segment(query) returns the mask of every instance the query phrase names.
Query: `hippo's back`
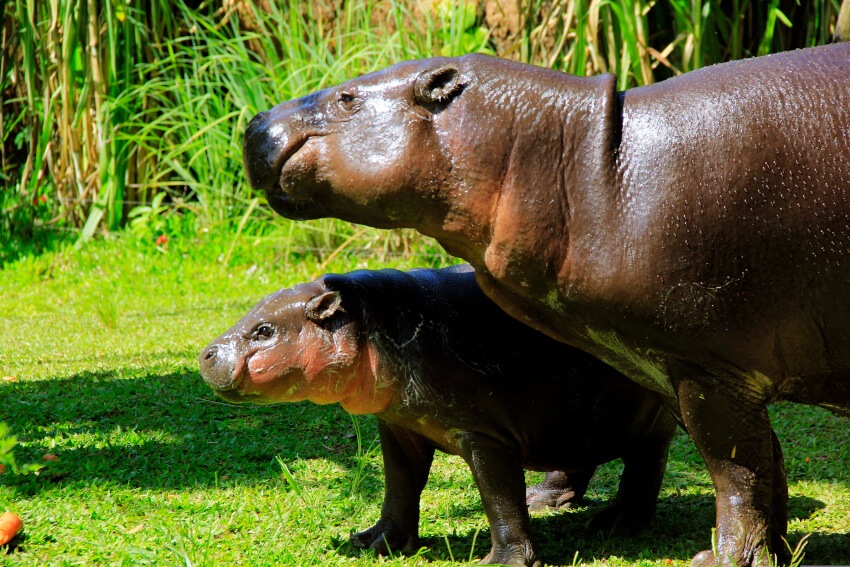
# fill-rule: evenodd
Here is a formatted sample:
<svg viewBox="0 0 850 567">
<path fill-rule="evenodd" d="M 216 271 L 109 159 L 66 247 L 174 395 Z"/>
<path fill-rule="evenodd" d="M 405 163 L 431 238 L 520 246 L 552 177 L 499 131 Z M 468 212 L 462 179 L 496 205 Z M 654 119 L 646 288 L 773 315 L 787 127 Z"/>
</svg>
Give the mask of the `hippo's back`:
<svg viewBox="0 0 850 567">
<path fill-rule="evenodd" d="M 622 138 L 617 164 L 623 209 L 622 238 L 611 249 L 632 251 L 625 270 L 620 272 L 620 294 L 644 309 L 644 325 L 657 326 L 667 339 L 688 331 L 691 344 L 709 344 L 713 352 L 722 352 L 738 368 L 760 368 L 763 373 L 777 377 L 825 374 L 835 369 L 850 369 L 850 349 L 846 340 L 850 327 L 850 302 L 842 301 L 850 271 L 850 44 L 845 43 L 716 65 L 654 85 L 631 90 L 624 93 Z"/>
<path fill-rule="evenodd" d="M 357 296 L 359 314 L 368 335 L 381 342 L 387 356 L 404 360 L 409 368 L 410 362 L 440 370 L 425 380 L 435 383 L 444 379 L 438 375 L 448 369 L 461 374 L 474 368 L 473 381 L 485 375 L 485 382 L 492 384 L 503 380 L 507 385 L 520 383 L 533 395 L 534 389 L 571 388 L 598 390 L 606 396 L 632 395 L 641 389 L 608 366 L 582 351 L 554 340 L 509 316 L 480 290 L 471 266 L 461 265 L 440 269 L 418 269 L 403 271 L 392 269 L 356 271 L 341 275 L 323 276 L 323 283 L 330 289 Z M 504 393 L 514 397 L 518 389 L 505 387 Z M 604 392 L 606 385 L 621 387 L 617 392 Z M 589 384 L 598 379 L 598 386 Z"/>
</svg>

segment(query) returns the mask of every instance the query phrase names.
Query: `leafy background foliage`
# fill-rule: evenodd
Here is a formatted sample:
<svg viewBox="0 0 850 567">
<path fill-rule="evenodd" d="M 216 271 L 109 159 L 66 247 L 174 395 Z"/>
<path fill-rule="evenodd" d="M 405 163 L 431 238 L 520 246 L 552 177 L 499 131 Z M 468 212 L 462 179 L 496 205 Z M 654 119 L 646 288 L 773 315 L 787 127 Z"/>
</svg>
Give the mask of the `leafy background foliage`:
<svg viewBox="0 0 850 567">
<path fill-rule="evenodd" d="M 286 223 L 273 218 L 245 185 L 240 160 L 241 133 L 251 115 L 280 102 L 405 59 L 480 51 L 583 75 L 616 72 L 621 88 L 647 84 L 712 63 L 829 42 L 839 8 L 838 0 L 491 0 L 483 1 L 415 0 L 215 0 L 44 0 L 1 1 L 3 25 L 0 61 L 0 186 L 0 237 L 11 240 L 31 236 L 40 229 L 67 231 L 80 244 L 99 231 L 117 231 L 131 218 L 136 228 L 150 220 L 152 232 L 166 229 L 160 216 L 192 215 L 201 229 L 253 225 L 242 219 Z M 387 246 L 386 237 L 372 230 L 359 233 L 346 223 L 323 221 L 292 229 L 292 246 L 336 248 L 356 234 L 350 246 Z M 158 194 L 163 214 L 146 211 L 130 215 L 135 206 L 149 207 Z M 402 251 L 413 235 L 409 234 L 390 244 Z M 3 249 L 4 256 L 20 255 L 9 248 Z"/>
</svg>

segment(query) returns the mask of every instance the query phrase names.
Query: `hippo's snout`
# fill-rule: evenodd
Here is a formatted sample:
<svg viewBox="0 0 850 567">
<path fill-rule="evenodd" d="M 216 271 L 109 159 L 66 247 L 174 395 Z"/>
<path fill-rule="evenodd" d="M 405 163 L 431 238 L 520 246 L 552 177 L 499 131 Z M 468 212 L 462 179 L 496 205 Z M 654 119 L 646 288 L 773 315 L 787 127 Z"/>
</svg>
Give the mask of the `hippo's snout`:
<svg viewBox="0 0 850 567">
<path fill-rule="evenodd" d="M 208 385 L 214 389 L 220 391 L 230 390 L 236 388 L 236 368 L 237 356 L 236 349 L 230 345 L 216 344 L 211 344 L 202 351 L 199 357 L 201 376 Z"/>
<path fill-rule="evenodd" d="M 276 127 L 270 110 L 258 114 L 250 121 L 246 129 L 243 144 L 243 163 L 246 176 L 250 185 L 257 190 L 267 191 L 277 184 L 285 147 L 290 136 L 286 134 L 286 129 L 280 126 Z"/>
<path fill-rule="evenodd" d="M 266 192 L 278 185 L 282 168 L 286 161 L 303 145 L 307 138 L 316 133 L 319 126 L 314 115 L 314 100 L 317 95 L 311 95 L 306 97 L 282 103 L 267 111 L 259 113 L 251 119 L 246 129 L 243 142 L 243 163 L 248 181 L 253 188 Z"/>
</svg>

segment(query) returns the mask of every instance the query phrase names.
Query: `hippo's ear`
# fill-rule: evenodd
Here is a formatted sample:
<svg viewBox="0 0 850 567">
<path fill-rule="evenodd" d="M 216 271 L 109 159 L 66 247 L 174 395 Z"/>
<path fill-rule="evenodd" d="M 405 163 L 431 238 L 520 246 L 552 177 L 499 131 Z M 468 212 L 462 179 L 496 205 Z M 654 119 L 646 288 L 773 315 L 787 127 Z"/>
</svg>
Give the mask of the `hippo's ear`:
<svg viewBox="0 0 850 567">
<path fill-rule="evenodd" d="M 312 298 L 306 304 L 306 318 L 316 323 L 326 320 L 338 311 L 342 311 L 340 293 L 336 291 L 328 291 Z"/>
<path fill-rule="evenodd" d="M 429 105 L 448 102 L 462 91 L 466 85 L 461 79 L 458 69 L 452 65 L 446 65 L 441 67 L 423 72 L 416 79 L 414 85 L 414 98 L 418 104 Z"/>
</svg>

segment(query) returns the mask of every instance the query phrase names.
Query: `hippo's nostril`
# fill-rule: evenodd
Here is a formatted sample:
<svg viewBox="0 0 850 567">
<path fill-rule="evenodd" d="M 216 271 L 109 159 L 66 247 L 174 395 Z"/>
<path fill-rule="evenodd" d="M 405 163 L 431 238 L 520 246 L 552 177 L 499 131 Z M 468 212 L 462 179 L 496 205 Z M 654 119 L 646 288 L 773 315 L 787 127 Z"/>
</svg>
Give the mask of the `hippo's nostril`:
<svg viewBox="0 0 850 567">
<path fill-rule="evenodd" d="M 213 388 L 218 391 L 234 389 L 236 380 L 237 352 L 233 345 L 226 342 L 208 345 L 199 355 L 200 374 L 204 381 Z"/>
<path fill-rule="evenodd" d="M 218 350 L 218 346 L 210 346 L 205 351 L 203 359 L 205 360 L 209 360 L 217 355 Z"/>
</svg>

